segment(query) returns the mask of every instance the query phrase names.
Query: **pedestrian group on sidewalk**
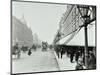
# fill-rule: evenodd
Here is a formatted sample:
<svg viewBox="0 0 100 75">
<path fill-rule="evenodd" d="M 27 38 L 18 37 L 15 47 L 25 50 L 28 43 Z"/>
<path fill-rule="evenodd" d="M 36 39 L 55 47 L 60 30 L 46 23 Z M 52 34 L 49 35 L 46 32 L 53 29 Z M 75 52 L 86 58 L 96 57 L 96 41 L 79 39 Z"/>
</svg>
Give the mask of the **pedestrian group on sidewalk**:
<svg viewBox="0 0 100 75">
<path fill-rule="evenodd" d="M 72 63 L 76 62 L 78 64 L 75 66 L 75 70 L 82 70 L 87 69 L 85 63 L 85 58 L 84 47 L 78 47 L 72 46 L 60 45 L 56 45 L 55 44 L 54 49 L 59 59 L 61 55 L 61 60 L 63 55 L 63 54 L 67 54 L 65 55 L 70 58 L 70 62 Z M 90 47 L 88 50 L 88 69 L 96 69 L 96 56 L 94 52 L 93 53 L 94 48 Z"/>
</svg>

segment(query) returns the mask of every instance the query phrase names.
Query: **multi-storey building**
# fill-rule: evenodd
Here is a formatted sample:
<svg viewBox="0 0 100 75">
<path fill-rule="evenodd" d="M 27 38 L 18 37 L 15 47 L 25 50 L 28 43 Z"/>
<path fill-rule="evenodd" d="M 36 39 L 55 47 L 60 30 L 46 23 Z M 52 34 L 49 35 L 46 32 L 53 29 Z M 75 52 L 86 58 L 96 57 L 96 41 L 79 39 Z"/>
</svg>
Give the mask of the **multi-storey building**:
<svg viewBox="0 0 100 75">
<path fill-rule="evenodd" d="M 72 41 L 73 43 L 74 45 L 74 43 L 78 45 L 85 45 L 84 44 L 84 31 L 82 25 L 84 24 L 84 20 L 83 20 L 79 11 L 77 7 L 77 5 L 67 5 L 67 10 L 66 11 L 61 18 L 59 25 L 59 29 L 61 34 L 62 35 L 60 40 L 59 41 L 59 42 L 64 43 L 68 45 L 68 44 L 72 44 Z M 95 21 L 94 21 L 91 23 L 92 25 L 89 24 L 87 28 L 88 28 L 88 38 L 89 40 L 88 41 L 89 45 L 95 45 Z M 95 15 L 96 8 L 95 10 L 95 7 L 92 11 L 90 19 L 91 17 L 92 19 Z M 81 38 L 78 40 L 74 38 L 76 38 Z M 79 37 L 82 36 L 82 38 Z M 76 40 L 78 42 L 75 42 Z M 74 40 L 74 42 L 73 41 L 73 40 Z M 81 41 L 81 44 L 80 43 Z"/>
<path fill-rule="evenodd" d="M 27 24 L 25 20 L 22 21 L 17 18 L 14 16 L 12 16 L 12 43 L 13 45 L 17 43 L 21 46 L 32 46 L 33 42 L 33 37 L 31 28 L 28 28 Z"/>
</svg>

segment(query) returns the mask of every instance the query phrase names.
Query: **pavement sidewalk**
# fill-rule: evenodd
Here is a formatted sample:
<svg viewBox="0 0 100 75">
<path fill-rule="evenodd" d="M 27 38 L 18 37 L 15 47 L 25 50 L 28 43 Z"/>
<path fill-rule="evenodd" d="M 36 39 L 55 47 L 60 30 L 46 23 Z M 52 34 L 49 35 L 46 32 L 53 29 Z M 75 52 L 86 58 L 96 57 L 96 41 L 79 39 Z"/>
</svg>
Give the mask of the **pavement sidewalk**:
<svg viewBox="0 0 100 75">
<path fill-rule="evenodd" d="M 76 62 L 72 63 L 70 62 L 70 58 L 66 57 L 66 55 L 63 55 L 62 59 L 57 57 L 56 53 L 55 52 L 54 50 L 54 54 L 58 63 L 58 65 L 61 71 L 62 70 L 75 70 Z"/>
</svg>

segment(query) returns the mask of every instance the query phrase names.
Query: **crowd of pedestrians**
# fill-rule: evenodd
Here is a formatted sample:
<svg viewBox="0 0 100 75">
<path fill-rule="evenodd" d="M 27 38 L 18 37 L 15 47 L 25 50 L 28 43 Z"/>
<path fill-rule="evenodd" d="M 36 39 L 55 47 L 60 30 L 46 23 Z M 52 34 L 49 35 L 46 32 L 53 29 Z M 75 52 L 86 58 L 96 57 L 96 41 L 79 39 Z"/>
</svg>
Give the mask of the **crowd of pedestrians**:
<svg viewBox="0 0 100 75">
<path fill-rule="evenodd" d="M 61 54 L 61 59 L 63 55 L 62 54 L 66 53 L 67 57 L 70 58 L 70 62 L 72 63 L 76 63 L 78 65 L 75 66 L 75 70 L 79 70 L 90 69 L 96 69 L 96 54 L 94 53 L 95 51 L 94 47 L 88 48 L 88 57 L 87 55 L 88 62 L 87 60 L 88 69 L 86 66 L 86 59 L 84 58 L 86 58 L 85 54 L 84 47 L 74 47 L 76 46 L 72 47 L 74 46 L 70 47 L 63 45 L 58 46 L 60 45 L 56 46 L 54 47 L 56 48 L 54 48 L 58 56 L 58 58 L 59 58 Z M 66 48 L 63 48 L 64 47 Z M 60 55 L 59 56 L 59 54 L 60 54 Z"/>
<path fill-rule="evenodd" d="M 89 49 L 87 59 L 89 60 L 85 61 L 85 57 L 86 59 L 85 54 L 85 53 L 80 50 L 76 50 L 75 53 L 73 50 L 70 54 L 70 62 L 73 63 L 74 59 L 77 64 L 75 68 L 75 70 L 79 70 L 90 69 L 96 69 L 96 56 L 91 49 L 90 51 Z M 87 68 L 86 66 L 85 62 L 86 63 L 87 61 Z"/>
</svg>

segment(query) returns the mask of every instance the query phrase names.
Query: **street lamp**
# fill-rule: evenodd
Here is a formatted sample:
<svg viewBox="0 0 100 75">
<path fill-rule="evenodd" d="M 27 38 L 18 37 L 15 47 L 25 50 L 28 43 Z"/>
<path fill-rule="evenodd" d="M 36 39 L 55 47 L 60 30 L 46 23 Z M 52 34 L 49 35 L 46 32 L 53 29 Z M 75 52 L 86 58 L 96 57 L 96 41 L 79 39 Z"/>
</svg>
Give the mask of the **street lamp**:
<svg viewBox="0 0 100 75">
<path fill-rule="evenodd" d="M 82 19 L 83 19 L 84 23 L 83 25 L 84 25 L 85 38 L 85 64 L 87 70 L 88 68 L 88 42 L 87 29 L 88 23 L 87 23 L 90 19 L 90 15 L 88 14 L 89 10 L 89 6 L 83 5 L 81 6 L 77 6 L 78 9 Z"/>
</svg>

